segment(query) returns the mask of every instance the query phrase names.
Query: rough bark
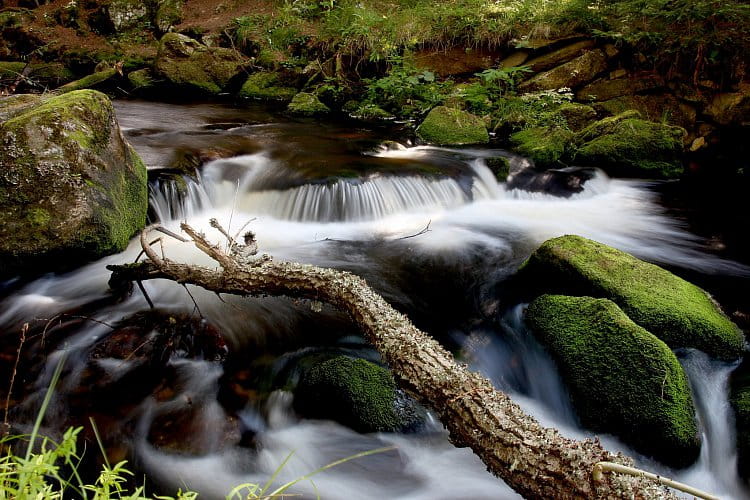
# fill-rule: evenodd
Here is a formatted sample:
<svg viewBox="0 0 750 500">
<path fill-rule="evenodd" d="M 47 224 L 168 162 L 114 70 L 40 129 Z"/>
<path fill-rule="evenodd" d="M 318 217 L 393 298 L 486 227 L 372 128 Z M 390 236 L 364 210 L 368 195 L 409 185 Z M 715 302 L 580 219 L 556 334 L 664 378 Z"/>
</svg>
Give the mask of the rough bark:
<svg viewBox="0 0 750 500">
<path fill-rule="evenodd" d="M 242 295 L 281 295 L 327 302 L 347 312 L 388 364 L 401 387 L 436 412 L 456 445 L 470 447 L 484 462 L 492 473 L 501 478 L 516 491 L 527 498 L 676 498 L 671 492 L 649 480 L 637 477 L 608 474 L 594 480 L 592 473 L 594 465 L 603 460 L 631 466 L 633 459 L 606 451 L 597 440 L 576 441 L 561 436 L 557 430 L 543 427 L 503 393 L 494 388 L 490 381 L 455 361 L 453 356 L 428 335 L 416 328 L 406 316 L 396 311 L 361 278 L 351 273 L 288 262 L 275 262 L 266 256 L 254 257 L 243 251 L 246 247 L 231 241 L 229 254 L 212 245 L 184 223 L 182 229 L 192 237 L 197 247 L 217 261 L 222 268 L 214 269 L 178 263 L 159 256 L 148 246 L 145 231 L 140 240 L 151 262 L 125 266 L 112 266 L 112 284 L 160 278 L 196 285 L 215 292 Z M 246 237 L 246 243 L 254 244 L 254 239 Z"/>
</svg>

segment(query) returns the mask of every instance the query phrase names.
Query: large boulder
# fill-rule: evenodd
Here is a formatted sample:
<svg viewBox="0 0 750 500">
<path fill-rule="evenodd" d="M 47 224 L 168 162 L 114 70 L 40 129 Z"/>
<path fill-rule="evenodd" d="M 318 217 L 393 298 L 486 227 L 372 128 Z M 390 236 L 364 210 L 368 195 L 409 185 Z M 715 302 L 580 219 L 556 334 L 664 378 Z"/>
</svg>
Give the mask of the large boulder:
<svg viewBox="0 0 750 500">
<path fill-rule="evenodd" d="M 639 451 L 672 466 L 684 467 L 694 462 L 700 451 L 700 443 L 688 380 L 677 359 L 667 345 L 629 319 L 615 303 L 606 299 L 552 295 L 543 295 L 532 302 L 527 309 L 526 318 L 531 329 L 554 358 L 569 389 L 573 403 L 583 425 L 597 431 L 615 434 Z"/>
<path fill-rule="evenodd" d="M 570 147 L 573 142 L 574 133 L 563 127 L 533 127 L 514 133 L 510 136 L 510 140 L 514 147 L 514 151 L 533 160 L 537 167 L 545 169 L 561 166 L 563 160 L 569 152 Z"/>
<path fill-rule="evenodd" d="M 523 65 L 529 67 L 532 71 L 537 72 L 545 71 L 567 62 L 587 51 L 591 50 L 595 45 L 594 40 L 582 40 L 562 47 L 545 54 L 526 61 Z"/>
<path fill-rule="evenodd" d="M 161 39 L 154 67 L 155 73 L 177 87 L 200 94 L 214 95 L 223 91 L 234 77 L 239 74 L 241 66 L 245 61 L 239 53 L 229 49 L 217 47 L 208 47 L 195 40 L 183 35 L 175 33 L 167 33 Z"/>
<path fill-rule="evenodd" d="M 424 141 L 440 145 L 457 145 L 487 143 L 489 139 L 487 128 L 481 118 L 462 110 L 443 106 L 437 106 L 431 110 L 417 130 L 417 135 Z"/>
<path fill-rule="evenodd" d="M 617 115 L 629 110 L 636 110 L 645 118 L 653 122 L 666 123 L 679 126 L 689 130 L 694 128 L 697 114 L 695 108 L 689 104 L 683 102 L 668 94 L 663 95 L 632 95 L 613 98 L 593 105 L 596 110 L 605 115 Z"/>
<path fill-rule="evenodd" d="M 704 290 L 655 265 L 640 260 L 628 254 L 598 242 L 574 235 L 567 235 L 546 241 L 528 258 L 519 271 L 519 283 L 527 283 L 533 293 L 557 293 L 607 298 L 613 301 L 636 323 L 646 329 L 674 349 L 685 347 L 699 349 L 717 358 L 728 360 L 737 359 L 743 353 L 744 343 L 741 331 L 720 309 Z"/>
<path fill-rule="evenodd" d="M 654 90 L 665 86 L 664 82 L 662 78 L 652 75 L 642 77 L 627 76 L 620 78 L 598 80 L 587 85 L 576 92 L 576 99 L 583 101 L 603 101 Z"/>
<path fill-rule="evenodd" d="M 36 271 L 79 262 L 123 250 L 133 234 L 145 225 L 147 206 L 147 181 L 146 168 L 134 150 L 125 142 L 119 128 L 111 102 L 105 95 L 93 90 L 81 90 L 47 98 L 26 96 L 0 100 L 0 115 L 4 120 L 0 126 L 0 213 L 3 223 L 0 227 L 0 275 L 13 274 L 32 267 Z"/>
<path fill-rule="evenodd" d="M 600 167 L 613 175 L 656 178 L 669 178 L 678 177 L 683 171 L 682 161 L 683 145 L 686 132 L 683 128 L 642 120 L 638 112 L 630 111 L 592 123 L 579 132 L 576 138 L 577 147 L 573 161 L 579 165 Z"/>
<path fill-rule="evenodd" d="M 414 426 L 419 417 L 415 404 L 398 391 L 392 376 L 388 370 L 364 359 L 355 359 L 344 356 L 338 356 L 322 362 L 309 369 L 302 377 L 295 391 L 294 408 L 305 417 L 335 420 L 342 424 L 360 432 L 383 432 L 404 430 Z"/>
<path fill-rule="evenodd" d="M 704 111 L 705 114 L 715 122 L 721 125 L 741 125 L 746 126 L 750 124 L 750 86 L 742 88 L 741 92 L 729 93 L 722 93 L 715 96 Z"/>
<path fill-rule="evenodd" d="M 519 90 L 527 92 L 565 88 L 576 88 L 591 81 L 598 75 L 607 69 L 607 55 L 601 49 L 594 49 L 566 63 L 544 72 L 540 73 L 519 86 Z"/>
<path fill-rule="evenodd" d="M 296 94 L 286 109 L 292 114 L 300 116 L 308 116 L 308 117 L 326 114 L 330 112 L 329 108 L 319 100 L 317 96 L 311 93 L 301 92 Z"/>
</svg>

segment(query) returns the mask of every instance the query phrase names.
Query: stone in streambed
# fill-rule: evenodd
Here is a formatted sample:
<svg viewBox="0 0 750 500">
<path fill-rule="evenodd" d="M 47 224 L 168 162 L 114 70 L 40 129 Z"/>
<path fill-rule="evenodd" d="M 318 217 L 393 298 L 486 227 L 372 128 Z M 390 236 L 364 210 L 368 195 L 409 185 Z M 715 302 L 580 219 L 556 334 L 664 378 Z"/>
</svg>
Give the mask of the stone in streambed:
<svg viewBox="0 0 750 500">
<path fill-rule="evenodd" d="M 646 329 L 674 349 L 685 347 L 699 349 L 719 359 L 732 360 L 741 356 L 744 346 L 744 339 L 739 329 L 719 308 L 704 290 L 655 265 L 640 260 L 626 253 L 603 244 L 575 235 L 567 235 L 546 241 L 522 265 L 518 277 L 532 293 L 558 293 L 608 298 L 614 302 L 637 324 Z"/>
<path fill-rule="evenodd" d="M 561 165 L 571 147 L 574 135 L 570 130 L 560 127 L 535 127 L 516 132 L 509 137 L 514 147 L 514 151 L 533 160 L 536 167 L 546 169 Z"/>
<path fill-rule="evenodd" d="M 481 118 L 462 110 L 443 106 L 439 106 L 432 109 L 416 131 L 419 138 L 427 142 L 440 145 L 459 145 L 487 143 L 490 139 L 485 125 Z"/>
<path fill-rule="evenodd" d="M 688 380 L 677 359 L 667 345 L 629 319 L 615 303 L 606 299 L 552 295 L 544 295 L 532 301 L 525 314 L 530 327 L 555 360 L 570 391 L 574 406 L 584 426 L 600 432 L 614 433 L 637 450 L 672 466 L 683 467 L 693 464 L 700 451 L 700 442 Z"/>
<path fill-rule="evenodd" d="M 239 96 L 243 98 L 256 100 L 290 102 L 297 93 L 297 90 L 293 87 L 286 85 L 279 74 L 275 72 L 258 72 L 249 76 L 241 88 Z"/>
<path fill-rule="evenodd" d="M 119 128 L 111 102 L 104 94 L 91 90 L 80 90 L 57 96 L 7 99 L 0 104 L 0 114 L 5 120 L 0 126 L 0 274 L 8 275 L 31 269 L 38 271 L 81 262 L 123 250 L 132 235 L 145 225 L 147 206 L 147 181 L 146 168 L 134 150 L 125 142 Z"/>
<path fill-rule="evenodd" d="M 297 412 L 306 417 L 335 420 L 359 432 L 387 432 L 407 429 L 415 426 L 415 421 L 419 419 L 416 404 L 398 392 L 392 376 L 388 370 L 364 359 L 355 359 L 344 356 L 338 356 L 324 361 L 308 370 L 302 377 L 295 391 L 294 405 Z"/>
<path fill-rule="evenodd" d="M 309 117 L 328 114 L 331 110 L 317 98 L 314 94 L 304 92 L 296 94 L 286 109 L 292 114 L 300 116 L 307 116 Z"/>
</svg>

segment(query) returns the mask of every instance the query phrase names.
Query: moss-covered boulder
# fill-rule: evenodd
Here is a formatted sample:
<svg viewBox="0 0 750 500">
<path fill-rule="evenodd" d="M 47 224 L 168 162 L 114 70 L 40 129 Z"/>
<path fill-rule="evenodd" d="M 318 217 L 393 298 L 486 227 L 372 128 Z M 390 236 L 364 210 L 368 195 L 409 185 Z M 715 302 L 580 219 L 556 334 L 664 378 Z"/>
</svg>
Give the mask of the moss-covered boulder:
<svg viewBox="0 0 750 500">
<path fill-rule="evenodd" d="M 582 88 L 576 92 L 576 99 L 583 101 L 604 101 L 645 92 L 652 91 L 665 85 L 664 80 L 660 77 L 653 75 L 648 75 L 644 77 L 625 77 L 613 79 L 604 79 L 598 80 Z"/>
<path fill-rule="evenodd" d="M 458 145 L 487 143 L 489 139 L 487 128 L 481 118 L 462 110 L 439 105 L 431 110 L 417 130 L 418 137 L 427 142 L 440 145 Z"/>
<path fill-rule="evenodd" d="M 300 92 L 294 96 L 294 97 L 287 107 L 287 111 L 292 114 L 300 116 L 308 116 L 308 117 L 326 114 L 330 112 L 330 109 L 318 99 L 318 97 L 313 94 L 305 92 Z"/>
<path fill-rule="evenodd" d="M 683 143 L 687 131 L 678 127 L 642 120 L 639 113 L 632 111 L 627 112 L 598 121 L 581 130 L 575 138 L 578 145 L 574 158 L 575 163 L 579 165 L 599 167 L 614 175 L 655 178 L 677 178 L 683 171 L 682 161 Z"/>
<path fill-rule="evenodd" d="M 551 295 L 543 295 L 532 302 L 527 309 L 526 318 L 531 329 L 554 358 L 569 389 L 574 406 L 584 426 L 597 431 L 615 434 L 639 451 L 672 466 L 684 467 L 694 462 L 701 449 L 688 380 L 677 359 L 666 344 L 635 323 L 612 301 L 605 299 Z"/>
<path fill-rule="evenodd" d="M 670 95 L 632 95 L 615 98 L 594 104 L 595 109 L 603 115 L 617 115 L 630 110 L 638 111 L 644 118 L 654 122 L 665 123 L 682 127 L 689 130 L 694 128 L 697 115 L 695 108 L 689 104 L 685 103 Z"/>
<path fill-rule="evenodd" d="M 738 471 L 741 477 L 746 480 L 750 480 L 750 358 L 746 358 L 740 366 L 732 373 L 730 381 L 730 401 L 735 413 L 738 459 Z"/>
<path fill-rule="evenodd" d="M 147 206 L 147 182 L 146 168 L 136 153 L 124 140 L 119 128 L 111 102 L 104 94 L 90 90 L 80 90 L 57 96 L 13 100 L 0 110 L 5 119 L 0 126 L 0 234 L 0 275 L 8 275 L 30 269 L 37 271 L 69 265 L 123 250 L 134 233 L 145 225 Z"/>
<path fill-rule="evenodd" d="M 574 235 L 566 235 L 546 241 L 528 258 L 519 271 L 519 282 L 527 284 L 533 293 L 557 293 L 607 298 L 618 304 L 633 321 L 646 329 L 674 349 L 682 347 L 696 348 L 720 359 L 737 359 L 743 352 L 743 337 L 739 329 L 719 308 L 704 290 L 655 265 L 640 260 L 628 254 L 598 242 Z"/>
<path fill-rule="evenodd" d="M 29 70 L 26 77 L 37 85 L 37 89 L 46 87 L 51 89 L 74 79 L 74 73 L 61 63 L 35 63 L 29 65 Z M 0 61 L 0 80 L 9 82 L 15 81 L 28 65 L 23 62 L 8 62 Z"/>
<path fill-rule="evenodd" d="M 163 33 L 169 32 L 170 28 L 179 23 L 182 19 L 183 14 L 182 11 L 184 0 L 157 0 L 155 7 L 155 11 L 153 15 L 153 24 Z"/>
<path fill-rule="evenodd" d="M 540 168 L 552 168 L 560 165 L 569 151 L 573 142 L 574 135 L 570 130 L 560 127 L 535 127 L 516 132 L 510 136 L 514 151 L 533 160 L 536 166 Z"/>
<path fill-rule="evenodd" d="M 285 84 L 279 74 L 275 72 L 269 72 L 264 71 L 251 74 L 243 85 L 239 94 L 241 98 L 266 101 L 273 101 L 290 102 L 297 93 L 297 89 Z"/>
<path fill-rule="evenodd" d="M 486 158 L 485 163 L 495 176 L 498 182 L 506 182 L 510 176 L 511 166 L 509 157 L 497 156 L 496 157 Z"/>
<path fill-rule="evenodd" d="M 596 121 L 597 115 L 595 109 L 590 106 L 583 104 L 568 102 L 560 105 L 558 109 L 554 112 L 561 116 L 568 128 L 573 131 L 579 131 L 593 122 Z"/>
<path fill-rule="evenodd" d="M 223 91 L 234 77 L 238 75 L 245 60 L 237 51 L 219 47 L 208 47 L 195 40 L 183 35 L 175 33 L 167 33 L 161 39 L 154 67 L 155 74 L 175 86 L 194 93 L 206 95 L 214 95 Z"/>
<path fill-rule="evenodd" d="M 150 68 L 144 68 L 128 73 L 127 76 L 128 81 L 134 90 L 139 91 L 143 91 L 154 86 L 155 82 L 154 76 Z"/>
<path fill-rule="evenodd" d="M 404 412 L 403 397 L 399 396 L 393 377 L 388 370 L 364 359 L 354 359 L 344 356 L 337 356 L 314 366 L 303 375 L 295 391 L 294 407 L 296 411 L 306 417 L 334 420 L 360 432 L 377 432 L 401 430 L 412 425 L 415 414 L 414 409 Z"/>
</svg>

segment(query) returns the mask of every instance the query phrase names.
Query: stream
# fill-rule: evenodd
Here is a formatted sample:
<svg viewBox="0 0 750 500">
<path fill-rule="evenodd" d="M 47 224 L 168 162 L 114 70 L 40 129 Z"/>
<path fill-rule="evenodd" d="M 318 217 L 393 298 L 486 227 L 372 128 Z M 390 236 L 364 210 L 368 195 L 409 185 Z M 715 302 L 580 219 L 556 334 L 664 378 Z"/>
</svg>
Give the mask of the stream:
<svg viewBox="0 0 750 500">
<path fill-rule="evenodd" d="M 580 427 L 554 363 L 523 325 L 523 304 L 505 304 L 501 299 L 504 281 L 536 247 L 551 237 L 573 233 L 610 245 L 683 274 L 731 279 L 748 287 L 750 268 L 706 249 L 703 240 L 661 206 L 657 182 L 613 179 L 596 170 L 530 175 L 527 182 L 511 186 L 496 181 L 487 159 L 504 156 L 516 170 L 525 168 L 525 160 L 502 150 L 413 146 L 398 139 L 398 130 L 289 120 L 262 107 L 236 108 L 220 105 L 178 105 L 133 101 L 115 102 L 122 131 L 153 172 L 197 156 L 204 164 L 196 179 L 154 176 L 150 184 L 150 217 L 176 232 L 183 220 L 218 242 L 221 236 L 208 224 L 215 217 L 232 233 L 250 229 L 256 234 L 260 252 L 282 259 L 351 271 L 361 276 L 388 301 L 518 401 L 526 411 L 570 437 L 583 438 L 593 435 Z M 452 447 L 440 423 L 428 414 L 424 427 L 411 434 L 360 434 L 333 422 L 301 419 L 293 412 L 290 392 L 268 389 L 268 380 L 292 372 L 298 359 L 315 352 L 341 352 L 378 360 L 343 314 L 325 306 L 318 313 L 309 303 L 271 297 L 240 299 L 160 280 L 143 283 L 157 309 L 205 317 L 225 338 L 230 355 L 225 365 L 189 358 L 170 360 L 170 396 L 148 396 L 116 414 L 130 423 L 102 425 L 106 443 L 123 442 L 127 457 L 164 492 L 190 488 L 209 498 L 223 498 L 235 484 L 264 483 L 293 451 L 275 481 L 282 485 L 337 459 L 389 445 L 396 449 L 343 463 L 293 487 L 292 492 L 329 499 L 493 499 L 520 498 L 487 470 L 469 449 Z M 33 390 L 16 411 L 31 423 L 55 366 L 65 349 L 67 367 L 48 412 L 48 432 L 69 413 L 86 381 L 86 356 L 92 345 L 110 331 L 108 325 L 150 307 L 137 289 L 121 302 L 106 301 L 109 273 L 104 266 L 135 261 L 141 248 L 135 240 L 126 251 L 63 274 L 48 274 L 26 284 L 13 285 L 0 306 L 0 329 L 13 333 L 29 318 L 49 318 L 66 311 L 87 311 L 96 321 L 83 321 L 47 360 Z M 696 350 L 677 353 L 689 376 L 703 439 L 701 457 L 692 467 L 677 472 L 637 454 L 611 436 L 600 436 L 605 447 L 635 456 L 640 466 L 727 498 L 750 498 L 737 474 L 732 412 L 728 402 L 728 378 L 735 364 L 716 362 Z M 164 236 L 158 251 L 177 261 L 211 265 L 210 260 L 190 245 Z M 183 413 L 188 404 L 190 419 L 175 431 L 181 445 L 160 446 L 153 428 L 164 416 Z M 243 387 L 257 396 L 237 407 L 225 404 L 227 387 L 248 371 L 252 374 Z M 123 363 L 101 359 L 98 368 L 116 380 Z"/>
</svg>

